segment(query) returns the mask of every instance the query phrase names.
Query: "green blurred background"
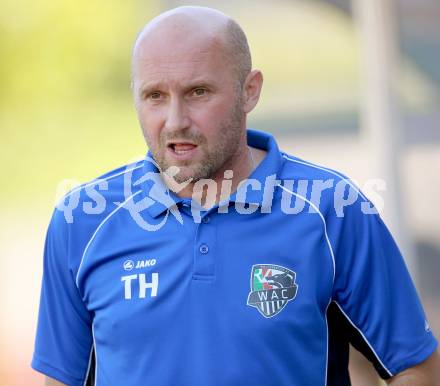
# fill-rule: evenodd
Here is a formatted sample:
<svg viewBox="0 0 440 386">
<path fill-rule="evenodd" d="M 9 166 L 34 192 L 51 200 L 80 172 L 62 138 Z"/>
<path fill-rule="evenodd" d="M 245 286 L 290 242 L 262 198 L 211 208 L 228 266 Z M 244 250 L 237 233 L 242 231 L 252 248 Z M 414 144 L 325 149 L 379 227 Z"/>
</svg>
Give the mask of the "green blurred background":
<svg viewBox="0 0 440 386">
<path fill-rule="evenodd" d="M 42 377 L 29 369 L 36 322 L 45 230 L 57 196 L 77 182 L 84 182 L 145 154 L 146 148 L 137 122 L 130 91 L 130 54 L 136 34 L 149 19 L 162 11 L 189 2 L 181 1 L 95 1 L 0 0 L 0 123 L 2 176 L 0 194 L 0 265 L 1 269 L 0 384 L 5 386 L 42 385 Z M 350 1 L 275 0 L 270 2 L 256 1 L 195 1 L 191 4 L 214 6 L 231 15 L 242 25 L 248 36 L 255 66 L 264 71 L 265 83 L 260 104 L 251 115 L 250 126 L 274 133 L 284 149 L 315 162 L 339 169 L 362 182 L 378 174 L 370 169 L 372 152 L 361 142 L 361 79 L 360 46 Z M 439 286 L 434 278 L 440 271 L 438 262 L 440 246 L 436 230 L 440 226 L 435 199 L 440 192 L 439 123 L 440 100 L 439 29 L 435 27 L 440 15 L 439 2 L 424 0 L 417 3 L 402 0 L 394 2 L 399 41 L 398 93 L 401 110 L 402 134 L 405 144 L 404 175 L 408 186 L 405 204 L 410 214 L 410 229 L 415 242 L 419 272 L 419 288 L 437 332 Z"/>
<path fill-rule="evenodd" d="M 137 126 L 131 102 L 129 64 L 132 41 L 139 29 L 158 9 L 156 2 L 128 1 L 13 1 L 3 1 L 0 22 L 0 56 L 2 60 L 0 70 L 1 131 L 3 146 L 1 155 L 3 164 L 11 165 L 5 171 L 8 182 L 1 191 L 3 199 L 14 197 L 18 200 L 29 199 L 29 192 L 43 200 L 53 193 L 53 189 L 59 180 L 68 177 L 83 180 L 94 176 L 107 168 L 115 167 L 134 154 L 144 152 L 144 145 Z"/>
</svg>

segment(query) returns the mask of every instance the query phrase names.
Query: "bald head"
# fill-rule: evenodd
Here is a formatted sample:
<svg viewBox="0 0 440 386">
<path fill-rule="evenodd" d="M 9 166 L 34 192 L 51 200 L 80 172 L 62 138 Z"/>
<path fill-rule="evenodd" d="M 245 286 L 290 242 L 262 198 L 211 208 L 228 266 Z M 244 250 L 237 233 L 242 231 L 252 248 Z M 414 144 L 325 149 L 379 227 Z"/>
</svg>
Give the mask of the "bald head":
<svg viewBox="0 0 440 386">
<path fill-rule="evenodd" d="M 196 49 L 210 47 L 214 47 L 223 54 L 226 64 L 231 66 L 231 70 L 235 72 L 238 82 L 242 86 L 252 66 L 250 51 L 246 37 L 237 22 L 221 12 L 211 8 L 191 6 L 185 6 L 170 10 L 159 15 L 150 21 L 139 34 L 134 45 L 132 63 L 133 78 L 136 76 L 136 61 L 141 60 L 146 51 L 150 55 L 155 52 L 155 47 L 169 45 L 170 50 L 188 43 Z"/>
</svg>

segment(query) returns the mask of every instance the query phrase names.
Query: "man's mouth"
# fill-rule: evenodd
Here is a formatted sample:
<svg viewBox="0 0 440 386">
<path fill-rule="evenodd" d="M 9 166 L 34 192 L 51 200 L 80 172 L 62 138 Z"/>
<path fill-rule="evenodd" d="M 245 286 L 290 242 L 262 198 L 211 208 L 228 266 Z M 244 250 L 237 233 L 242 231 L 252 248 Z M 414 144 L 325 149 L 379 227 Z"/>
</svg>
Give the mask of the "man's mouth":
<svg viewBox="0 0 440 386">
<path fill-rule="evenodd" d="M 186 142 L 172 142 L 167 145 L 168 148 L 172 150 L 174 154 L 181 156 L 189 154 L 197 148 L 197 145 L 192 143 Z"/>
<path fill-rule="evenodd" d="M 192 144 L 187 144 L 183 143 L 185 144 L 176 144 L 172 145 L 174 151 L 178 154 L 185 154 L 192 150 L 197 146 Z"/>
</svg>

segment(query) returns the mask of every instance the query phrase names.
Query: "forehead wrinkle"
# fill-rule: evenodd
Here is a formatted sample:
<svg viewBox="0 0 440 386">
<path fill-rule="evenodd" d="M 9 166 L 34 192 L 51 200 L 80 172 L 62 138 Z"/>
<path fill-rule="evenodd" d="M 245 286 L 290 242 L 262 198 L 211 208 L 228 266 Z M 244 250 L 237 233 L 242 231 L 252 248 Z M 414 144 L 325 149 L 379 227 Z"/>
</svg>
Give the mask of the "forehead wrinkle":
<svg viewBox="0 0 440 386">
<path fill-rule="evenodd" d="M 148 81 L 155 82 L 156 79 L 165 79 L 177 81 L 184 83 L 194 83 L 193 80 L 201 78 L 200 74 L 204 73 L 202 78 L 206 81 L 214 76 L 218 76 L 217 72 L 211 75 L 203 70 L 214 63 L 218 63 L 227 59 L 226 55 L 218 50 L 207 47 L 200 48 L 196 47 L 189 51 L 190 55 L 188 55 L 188 51 L 183 52 L 178 52 L 171 50 L 167 50 L 157 55 L 149 55 L 147 51 L 143 51 L 136 61 L 133 66 L 133 71 L 136 75 L 137 81 Z M 212 46 L 218 44 L 217 42 L 212 42 Z M 210 79 L 210 81 L 215 81 L 215 79 Z"/>
<path fill-rule="evenodd" d="M 163 83 L 172 82 L 174 83 L 191 81 L 198 78 L 201 78 L 200 73 L 200 67 L 194 65 L 195 61 L 183 64 L 181 64 L 178 66 L 172 64 L 156 65 L 146 64 L 148 65 L 143 66 L 138 77 L 141 82 L 156 83 Z M 206 75 L 203 77 L 206 78 Z"/>
<path fill-rule="evenodd" d="M 192 63 L 200 62 L 211 56 L 215 55 L 224 50 L 223 46 L 218 38 L 219 37 L 204 37 L 196 39 L 188 39 L 177 41 L 155 41 L 147 42 L 134 54 L 134 61 L 140 61 L 146 63 L 157 63 L 164 65 L 175 66 L 173 65 L 188 62 Z"/>
<path fill-rule="evenodd" d="M 187 57 L 183 57 L 181 52 L 177 52 L 174 50 L 170 50 L 163 54 L 159 55 L 150 55 L 146 51 L 142 56 L 138 57 L 138 61 L 144 68 L 147 67 L 159 66 L 160 68 L 167 69 L 177 69 L 181 66 L 193 66 L 194 64 L 206 62 L 206 59 L 209 59 L 209 50 L 205 49 L 203 50 L 193 50 L 193 52 L 187 50 L 182 54 L 186 54 Z M 192 54 L 188 57 L 188 53 Z"/>
</svg>

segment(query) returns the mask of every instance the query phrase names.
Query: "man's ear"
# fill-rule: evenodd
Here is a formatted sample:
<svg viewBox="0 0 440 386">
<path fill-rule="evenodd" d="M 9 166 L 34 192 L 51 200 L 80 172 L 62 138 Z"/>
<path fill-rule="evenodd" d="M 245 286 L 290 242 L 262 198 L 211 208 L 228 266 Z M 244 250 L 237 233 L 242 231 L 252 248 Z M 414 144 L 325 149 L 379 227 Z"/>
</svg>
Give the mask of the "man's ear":
<svg viewBox="0 0 440 386">
<path fill-rule="evenodd" d="M 261 71 L 257 69 L 253 69 L 247 76 L 243 86 L 243 109 L 246 114 L 252 111 L 258 102 L 260 95 L 262 87 L 263 81 L 263 76 Z"/>
</svg>

